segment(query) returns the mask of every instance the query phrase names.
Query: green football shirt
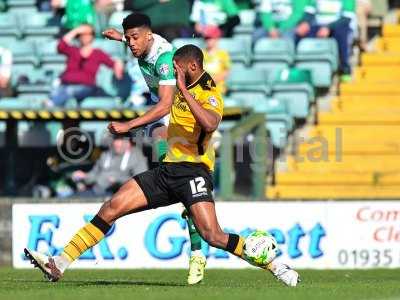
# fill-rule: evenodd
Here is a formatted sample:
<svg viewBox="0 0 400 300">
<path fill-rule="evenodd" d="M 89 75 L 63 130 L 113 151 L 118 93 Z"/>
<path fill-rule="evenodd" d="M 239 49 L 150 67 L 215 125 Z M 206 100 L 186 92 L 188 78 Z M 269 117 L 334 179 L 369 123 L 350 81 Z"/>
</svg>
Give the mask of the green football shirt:
<svg viewBox="0 0 400 300">
<path fill-rule="evenodd" d="M 154 40 L 153 44 L 148 55 L 144 58 L 138 59 L 139 66 L 142 74 L 150 91 L 152 100 L 154 103 L 159 101 L 158 91 L 159 85 L 168 85 L 175 86 L 176 82 L 173 65 L 173 56 L 176 49 L 167 41 L 163 38 L 157 34 L 153 34 Z"/>
</svg>

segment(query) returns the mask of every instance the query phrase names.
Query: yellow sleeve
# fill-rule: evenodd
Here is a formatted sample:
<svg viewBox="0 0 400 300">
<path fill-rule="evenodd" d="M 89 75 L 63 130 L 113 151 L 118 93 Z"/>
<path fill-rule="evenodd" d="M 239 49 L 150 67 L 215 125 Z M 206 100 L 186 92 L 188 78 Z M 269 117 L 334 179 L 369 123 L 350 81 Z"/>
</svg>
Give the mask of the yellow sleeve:
<svg viewBox="0 0 400 300">
<path fill-rule="evenodd" d="M 212 91 L 203 91 L 201 97 L 201 103 L 202 107 L 208 110 L 210 110 L 215 112 L 222 117 L 223 113 L 223 100 L 221 94 L 215 90 L 210 90 Z"/>
</svg>

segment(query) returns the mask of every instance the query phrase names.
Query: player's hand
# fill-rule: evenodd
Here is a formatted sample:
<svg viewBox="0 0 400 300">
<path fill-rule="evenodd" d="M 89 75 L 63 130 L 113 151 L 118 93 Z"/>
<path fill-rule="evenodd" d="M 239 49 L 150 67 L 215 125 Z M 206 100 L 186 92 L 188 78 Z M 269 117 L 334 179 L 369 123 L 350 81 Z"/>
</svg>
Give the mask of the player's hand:
<svg viewBox="0 0 400 300">
<path fill-rule="evenodd" d="M 330 29 L 327 27 L 322 27 L 318 30 L 317 35 L 317 37 L 322 38 L 327 38 L 330 34 Z"/>
<path fill-rule="evenodd" d="M 102 33 L 102 35 L 106 38 L 111 40 L 122 41 L 122 33 L 113 28 L 111 28 L 104 30 Z"/>
<path fill-rule="evenodd" d="M 111 122 L 108 126 L 108 130 L 113 134 L 123 134 L 129 132 L 129 131 L 131 128 L 128 122 Z"/>
<path fill-rule="evenodd" d="M 184 72 L 181 67 L 177 64 L 175 60 L 173 61 L 175 72 L 177 84 L 178 89 L 181 91 L 185 90 L 186 88 L 186 77 Z"/>
</svg>

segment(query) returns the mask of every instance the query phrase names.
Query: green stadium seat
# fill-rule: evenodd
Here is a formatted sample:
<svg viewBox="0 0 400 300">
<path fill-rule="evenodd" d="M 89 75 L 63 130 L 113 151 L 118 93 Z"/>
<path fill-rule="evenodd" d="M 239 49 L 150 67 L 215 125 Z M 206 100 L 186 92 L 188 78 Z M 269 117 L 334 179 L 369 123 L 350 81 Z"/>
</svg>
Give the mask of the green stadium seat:
<svg viewBox="0 0 400 300">
<path fill-rule="evenodd" d="M 177 49 L 185 45 L 192 44 L 202 49 L 205 47 L 205 43 L 203 39 L 201 38 L 177 38 L 172 41 L 172 43 Z"/>
<path fill-rule="evenodd" d="M 37 0 L 7 0 L 8 11 L 11 12 L 18 12 L 16 13 L 25 12 L 37 12 L 36 1 Z"/>
<path fill-rule="evenodd" d="M 240 38 L 245 39 L 249 41 L 251 41 L 252 37 L 252 34 L 254 30 L 254 25 L 256 16 L 256 12 L 253 10 L 243 10 L 239 12 L 240 24 L 236 25 L 234 29 L 234 37 L 236 38 Z"/>
<path fill-rule="evenodd" d="M 255 95 L 251 97 L 242 97 L 242 95 L 233 95 L 230 101 L 233 101 L 233 99 L 237 99 L 237 102 L 243 107 L 248 107 L 252 108 L 254 112 L 265 113 L 267 121 L 265 126 L 270 133 L 271 137 L 272 143 L 276 148 L 284 148 L 287 144 L 287 138 L 289 134 L 294 128 L 294 123 L 293 119 L 290 115 L 285 101 L 278 99 L 270 98 L 260 95 Z"/>
<path fill-rule="evenodd" d="M 315 101 L 314 89 L 311 82 L 311 75 L 309 70 L 306 70 L 293 68 L 291 69 L 284 69 L 275 71 L 270 74 L 270 79 L 269 79 L 272 89 L 272 96 L 275 98 L 284 99 L 287 103 L 289 114 L 293 117 L 303 119 L 307 118 L 310 112 L 310 104 Z"/>
<path fill-rule="evenodd" d="M 234 97 L 230 97 L 226 96 L 228 97 L 224 97 L 224 107 L 242 107 L 243 100 Z"/>
<path fill-rule="evenodd" d="M 0 36 L 4 37 L 7 36 L 11 36 L 15 38 L 20 38 L 22 34 L 20 30 L 19 29 L 17 19 L 15 14 L 9 13 L 0 13 Z M 7 45 L 2 45 L 5 46 Z"/>
<path fill-rule="evenodd" d="M 268 85 L 267 74 L 264 70 L 256 69 L 245 68 L 238 66 L 236 66 L 231 69 L 229 76 L 227 80 L 228 91 L 233 94 L 241 94 L 247 97 L 252 95 L 256 95 L 260 94 L 266 96 L 270 95 L 270 89 Z"/>
<path fill-rule="evenodd" d="M 41 67 L 44 71 L 46 75 L 47 76 L 52 78 L 53 80 L 60 77 L 60 76 L 64 71 L 66 67 L 65 63 L 57 62 L 53 61 L 55 62 L 47 62 L 41 65 Z"/>
<path fill-rule="evenodd" d="M 51 39 L 52 40 L 41 41 L 37 43 L 36 44 L 38 54 L 41 64 L 60 64 L 64 65 L 66 61 L 66 56 L 58 53 L 57 48 L 57 46 L 59 41 Z"/>
<path fill-rule="evenodd" d="M 107 146 L 109 141 L 110 136 L 111 136 L 107 128 L 107 127 L 109 123 L 108 121 L 83 121 L 81 122 L 80 123 L 80 128 L 84 131 L 88 133 L 93 139 L 96 146 Z"/>
<path fill-rule="evenodd" d="M 118 91 L 113 79 L 114 75 L 113 70 L 109 69 L 103 65 L 100 67 L 96 77 L 96 82 L 97 86 L 101 87 L 107 94 L 113 96 L 117 96 Z"/>
<path fill-rule="evenodd" d="M 250 62 L 251 47 L 251 43 L 247 39 L 235 38 L 221 38 L 218 44 L 220 48 L 225 50 L 229 53 L 232 64 L 237 65 L 248 66 Z"/>
<path fill-rule="evenodd" d="M 322 88 L 327 88 L 331 86 L 333 73 L 337 71 L 338 65 L 338 50 L 336 41 L 333 39 L 319 39 L 307 38 L 301 40 L 297 46 L 296 67 L 311 70 L 313 85 Z"/>
<path fill-rule="evenodd" d="M 17 86 L 16 89 L 18 93 L 48 93 L 51 91 L 52 85 L 52 77 L 48 74 L 47 74 L 45 69 L 34 69 L 30 72 L 25 74 L 28 80 L 28 82 L 26 83 L 22 83 Z"/>
<path fill-rule="evenodd" d="M 119 101 L 116 98 L 112 97 L 88 97 L 81 101 L 80 107 L 83 109 L 109 109 L 118 108 L 120 105 Z"/>
<path fill-rule="evenodd" d="M 18 15 L 19 23 L 21 27 L 23 35 L 26 37 L 28 36 L 36 40 L 41 37 L 43 38 L 54 37 L 59 33 L 59 26 L 53 26 L 49 25 L 49 20 L 53 19 L 53 13 L 41 12 L 39 13 L 19 13 Z"/>
<path fill-rule="evenodd" d="M 8 44 L 13 43 L 17 41 L 17 37 L 13 36 L 6 36 L 8 35 L 2 36 L 0 32 L 0 46 L 6 48 Z M 0 30 L 1 32 L 1 28 Z"/>
<path fill-rule="evenodd" d="M 252 62 L 253 67 L 257 68 L 261 68 L 269 70 L 274 70 L 289 67 L 293 63 L 294 59 L 294 43 L 287 39 L 281 39 L 263 38 L 258 40 L 254 46 L 254 52 Z"/>
<path fill-rule="evenodd" d="M 113 12 L 108 22 L 109 27 L 115 28 L 121 32 L 123 32 L 122 23 L 123 19 L 132 12 L 128 11 L 115 11 L 117 12 Z"/>
<path fill-rule="evenodd" d="M 111 56 L 116 58 L 123 59 L 125 55 L 123 43 L 120 42 L 103 39 L 95 39 L 93 43 L 93 48 L 98 48 L 102 50 Z"/>
<path fill-rule="evenodd" d="M 27 74 L 29 74 L 35 70 L 34 66 L 28 63 L 29 64 L 13 64 L 12 68 L 11 79 L 11 87 L 15 87 L 23 82 L 27 82 L 28 78 Z"/>
<path fill-rule="evenodd" d="M 36 100 L 37 101 L 30 99 L 14 97 L 5 97 L 0 99 L 0 109 L 11 110 L 13 109 L 17 110 L 34 109 L 42 107 L 40 101 Z"/>
<path fill-rule="evenodd" d="M 16 41 L 9 44 L 8 47 L 12 52 L 13 54 L 13 64 L 30 64 L 34 66 L 38 65 L 39 61 L 37 56 L 36 53 L 36 48 L 34 44 L 35 43 L 24 41 Z"/>
<path fill-rule="evenodd" d="M 45 123 L 46 128 L 50 134 L 50 145 L 53 146 L 57 145 L 57 141 L 58 135 L 62 129 L 62 124 L 59 122 L 51 121 Z"/>
</svg>

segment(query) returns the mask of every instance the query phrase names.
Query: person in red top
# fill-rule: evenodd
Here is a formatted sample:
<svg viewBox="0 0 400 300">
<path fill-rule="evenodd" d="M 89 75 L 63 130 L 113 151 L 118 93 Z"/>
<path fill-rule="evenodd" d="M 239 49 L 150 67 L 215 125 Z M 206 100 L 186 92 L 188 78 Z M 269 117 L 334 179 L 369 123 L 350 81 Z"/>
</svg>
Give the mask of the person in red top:
<svg viewBox="0 0 400 300">
<path fill-rule="evenodd" d="M 67 63 L 66 68 L 60 78 L 61 82 L 60 86 L 51 92 L 50 97 L 52 103 L 56 106 L 63 106 L 68 99 L 75 98 L 80 101 L 89 96 L 105 96 L 106 94 L 101 88 L 96 86 L 96 75 L 101 64 L 105 65 L 112 68 L 117 79 L 122 79 L 124 70 L 122 62 L 118 60 L 114 60 L 107 54 L 101 50 L 93 48 L 94 32 L 93 28 L 89 25 L 82 25 L 67 33 L 60 41 L 58 45 L 58 52 L 67 56 Z M 80 47 L 72 46 L 72 40 L 78 36 L 80 43 Z"/>
</svg>

